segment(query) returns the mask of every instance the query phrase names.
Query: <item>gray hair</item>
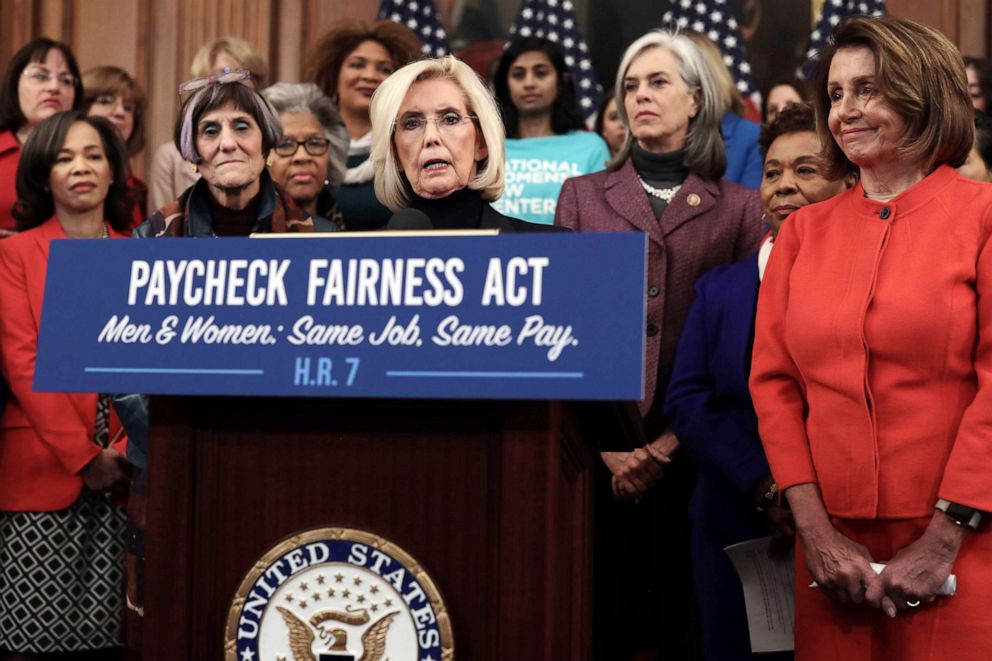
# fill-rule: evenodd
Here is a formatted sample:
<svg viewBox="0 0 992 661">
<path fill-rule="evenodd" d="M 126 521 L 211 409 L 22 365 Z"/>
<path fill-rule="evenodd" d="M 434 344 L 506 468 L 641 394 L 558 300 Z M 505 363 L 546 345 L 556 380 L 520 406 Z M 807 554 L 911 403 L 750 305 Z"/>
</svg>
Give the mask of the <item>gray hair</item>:
<svg viewBox="0 0 992 661">
<path fill-rule="evenodd" d="M 322 92 L 318 86 L 312 83 L 290 83 L 280 82 L 272 85 L 261 92 L 279 115 L 311 113 L 315 117 L 323 129 L 326 138 L 330 143 L 329 151 L 330 155 L 327 176 L 332 188 L 336 188 L 343 183 L 347 166 L 347 157 L 350 140 L 345 124 L 333 101 Z"/>
<path fill-rule="evenodd" d="M 469 66 L 450 54 L 442 58 L 424 59 L 407 64 L 389 76 L 374 92 L 370 108 L 372 127 L 372 143 L 370 156 L 375 172 L 374 190 L 379 200 L 394 212 L 410 204 L 410 192 L 395 154 L 394 143 L 394 125 L 401 106 L 410 87 L 417 82 L 435 79 L 447 80 L 458 86 L 465 95 L 469 112 L 477 116 L 476 125 L 489 155 L 479 162 L 476 176 L 468 183 L 468 188 L 479 191 L 483 200 L 493 201 L 501 197 L 504 184 L 505 156 L 505 130 L 492 93 Z"/>
<path fill-rule="evenodd" d="M 608 164 L 608 169 L 617 170 L 631 154 L 634 139 L 625 105 L 624 79 L 633 61 L 647 50 L 660 47 L 671 53 L 677 62 L 680 76 L 689 91 L 699 93 L 699 109 L 695 117 L 690 119 L 686 138 L 684 164 L 689 171 L 707 180 L 719 180 L 726 171 L 726 153 L 721 131 L 723 101 L 720 91 L 702 53 L 696 45 L 685 35 L 664 30 L 654 30 L 635 40 L 625 51 L 617 73 L 615 90 L 618 113 L 627 130 L 627 138 L 622 148 Z"/>
<path fill-rule="evenodd" d="M 211 83 L 196 91 L 182 106 L 174 128 L 174 143 L 185 161 L 196 164 L 202 160 L 196 146 L 196 128 L 200 120 L 206 113 L 229 104 L 252 116 L 262 133 L 262 152 L 265 156 L 282 138 L 281 124 L 275 112 L 266 100 L 255 90 L 239 82 Z"/>
</svg>

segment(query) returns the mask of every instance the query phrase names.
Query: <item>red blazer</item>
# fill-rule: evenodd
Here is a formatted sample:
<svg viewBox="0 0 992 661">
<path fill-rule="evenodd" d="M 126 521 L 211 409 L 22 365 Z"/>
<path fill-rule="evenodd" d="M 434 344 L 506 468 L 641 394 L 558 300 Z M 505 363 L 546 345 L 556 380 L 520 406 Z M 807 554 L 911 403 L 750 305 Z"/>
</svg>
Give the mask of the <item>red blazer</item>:
<svg viewBox="0 0 992 661">
<path fill-rule="evenodd" d="M 807 206 L 793 214 L 780 232 L 760 289 L 750 383 L 762 440 L 780 490 L 802 483 L 818 483 L 828 513 L 838 517 L 890 519 L 931 516 L 938 497 L 992 512 L 992 186 L 964 179 L 944 165 L 896 198 L 883 203 L 866 199 L 861 185 L 822 203 Z"/>
<path fill-rule="evenodd" d="M 11 211 L 14 204 L 17 200 L 16 189 L 16 175 L 19 163 L 20 145 L 12 131 L 0 132 L 0 238 L 15 231 L 16 224 Z"/>
<path fill-rule="evenodd" d="M 32 387 L 50 241 L 66 237 L 56 217 L 42 225 L 0 242 L 0 350 L 3 376 L 10 392 L 0 423 L 0 511 L 51 511 L 66 508 L 78 498 L 84 482 L 76 474 L 100 451 L 94 440 L 97 394 L 33 392 Z M 111 410 L 110 437 L 121 439 L 114 447 L 123 452 L 126 444 L 118 419 Z M 115 232 L 110 232 L 114 238 L 126 238 Z"/>
<path fill-rule="evenodd" d="M 558 201 L 555 224 L 577 231 L 612 232 L 641 231 L 648 236 L 646 347 L 644 385 L 645 397 L 640 404 L 641 415 L 646 415 L 656 403 L 660 407 L 663 402 L 679 337 L 694 296 L 693 285 L 699 274 L 714 266 L 739 261 L 756 250 L 764 233 L 758 193 L 726 180 L 708 181 L 691 174 L 658 220 L 655 216 L 646 193 L 640 184 L 632 162 L 629 158 L 618 170 L 599 172 L 566 180 Z"/>
</svg>

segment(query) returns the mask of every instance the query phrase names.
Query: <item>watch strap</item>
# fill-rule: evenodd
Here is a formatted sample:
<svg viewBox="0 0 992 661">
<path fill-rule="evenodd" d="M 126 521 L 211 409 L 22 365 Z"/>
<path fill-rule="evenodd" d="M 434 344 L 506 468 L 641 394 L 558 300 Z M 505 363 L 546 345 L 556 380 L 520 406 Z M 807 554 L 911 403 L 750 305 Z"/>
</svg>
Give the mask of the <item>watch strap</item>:
<svg viewBox="0 0 992 661">
<path fill-rule="evenodd" d="M 939 499 L 936 505 L 936 509 L 941 511 L 950 518 L 958 525 L 974 530 L 978 528 L 983 519 L 984 512 L 980 510 L 946 500 L 947 499 Z"/>
</svg>

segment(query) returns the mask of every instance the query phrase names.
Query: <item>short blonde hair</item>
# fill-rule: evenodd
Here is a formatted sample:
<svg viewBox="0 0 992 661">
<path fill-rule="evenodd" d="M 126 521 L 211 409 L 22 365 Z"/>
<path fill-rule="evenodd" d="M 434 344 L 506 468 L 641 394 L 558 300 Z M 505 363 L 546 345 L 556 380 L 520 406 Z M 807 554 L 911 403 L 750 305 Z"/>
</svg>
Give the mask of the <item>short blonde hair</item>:
<svg viewBox="0 0 992 661">
<path fill-rule="evenodd" d="M 253 82 L 257 89 L 261 89 L 266 86 L 268 68 L 265 59 L 246 41 L 240 38 L 232 36 L 226 36 L 204 44 L 194 56 L 191 67 L 191 74 L 195 77 L 205 77 L 211 75 L 214 62 L 219 55 L 223 53 L 228 55 L 242 67 L 251 73 Z"/>
<path fill-rule="evenodd" d="M 468 111 L 478 117 L 476 125 L 487 148 L 488 156 L 479 162 L 476 176 L 468 184 L 468 188 L 480 191 L 484 201 L 495 201 L 501 197 L 504 184 L 505 158 L 505 131 L 493 95 L 468 65 L 451 55 L 440 58 L 419 60 L 402 67 L 387 78 L 373 94 L 370 109 L 372 135 L 371 158 L 375 173 L 374 189 L 379 201 L 394 212 L 409 206 L 412 192 L 396 157 L 394 142 L 394 128 L 399 110 L 410 88 L 417 82 L 435 79 L 449 80 L 460 88 L 465 95 Z"/>
</svg>

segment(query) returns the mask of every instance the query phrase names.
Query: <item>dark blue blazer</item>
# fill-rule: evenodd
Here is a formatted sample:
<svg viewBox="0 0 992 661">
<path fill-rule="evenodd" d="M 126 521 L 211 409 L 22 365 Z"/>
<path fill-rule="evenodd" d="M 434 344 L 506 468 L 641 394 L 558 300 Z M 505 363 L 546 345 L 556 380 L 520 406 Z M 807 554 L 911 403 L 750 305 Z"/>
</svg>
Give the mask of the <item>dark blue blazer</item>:
<svg viewBox="0 0 992 661">
<path fill-rule="evenodd" d="M 770 472 L 759 437 L 756 417 L 748 389 L 748 379 L 759 280 L 756 254 L 742 261 L 708 270 L 695 282 L 695 297 L 680 339 L 665 403 L 665 414 L 684 451 L 698 467 L 698 475 L 690 507 L 690 515 L 694 523 L 744 540 L 767 533 L 767 525 L 755 510 L 751 494 L 754 485 Z"/>
</svg>

